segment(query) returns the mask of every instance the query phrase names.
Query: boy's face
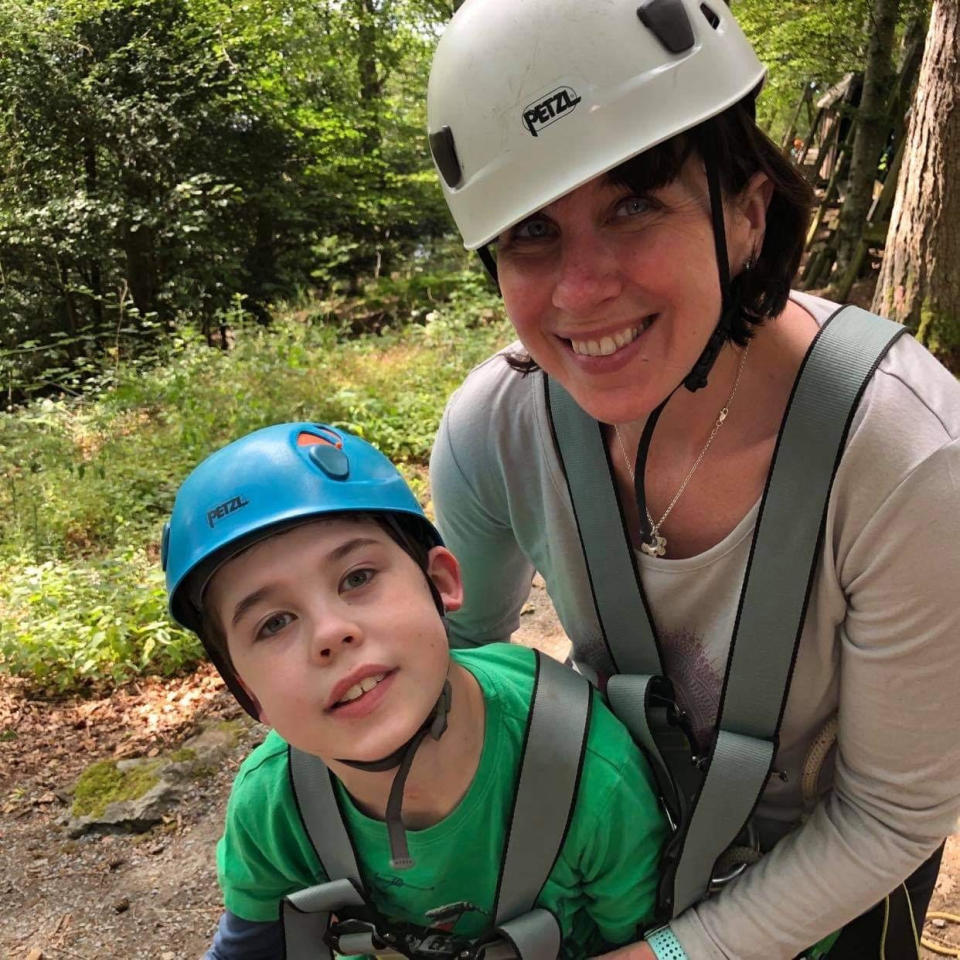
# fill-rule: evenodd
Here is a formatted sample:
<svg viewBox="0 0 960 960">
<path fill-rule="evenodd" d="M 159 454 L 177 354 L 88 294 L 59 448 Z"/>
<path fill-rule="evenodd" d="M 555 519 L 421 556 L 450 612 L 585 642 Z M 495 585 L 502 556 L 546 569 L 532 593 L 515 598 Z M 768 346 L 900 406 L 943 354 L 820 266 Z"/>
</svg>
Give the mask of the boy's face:
<svg viewBox="0 0 960 960">
<path fill-rule="evenodd" d="M 235 670 L 260 709 L 260 718 L 294 746 L 325 759 L 377 760 L 401 746 L 422 724 L 440 695 L 449 665 L 447 636 L 425 578 L 415 561 L 373 520 L 328 519 L 305 524 L 256 544 L 222 566 L 210 582 L 205 600 L 221 623 Z M 447 610 L 458 608 L 462 598 L 458 563 L 448 550 L 438 546 L 430 552 L 428 571 Z"/>
</svg>

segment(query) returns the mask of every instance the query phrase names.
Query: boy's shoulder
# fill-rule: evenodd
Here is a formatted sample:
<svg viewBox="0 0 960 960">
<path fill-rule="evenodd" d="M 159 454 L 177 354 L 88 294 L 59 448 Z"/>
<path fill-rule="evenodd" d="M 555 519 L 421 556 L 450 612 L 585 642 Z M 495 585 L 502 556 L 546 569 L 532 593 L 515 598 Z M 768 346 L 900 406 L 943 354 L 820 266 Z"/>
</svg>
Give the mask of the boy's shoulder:
<svg viewBox="0 0 960 960">
<path fill-rule="evenodd" d="M 477 676 L 482 686 L 488 678 L 498 678 L 509 683 L 531 686 L 536 668 L 536 655 L 533 649 L 514 643 L 494 642 L 471 648 L 459 648 L 451 650 L 451 658 Z"/>
<path fill-rule="evenodd" d="M 259 798 L 261 803 L 268 797 L 276 800 L 289 791 L 289 745 L 272 729 L 261 744 L 254 748 L 241 764 L 232 784 L 231 805 L 235 805 L 243 800 L 248 793 L 252 792 Z"/>
<path fill-rule="evenodd" d="M 536 656 L 533 650 L 518 644 L 504 643 L 491 643 L 479 647 L 452 651 L 453 658 L 477 677 L 487 701 L 494 697 L 511 702 L 526 714 L 529 710 L 536 671 Z M 590 720 L 586 750 L 588 764 L 607 768 L 611 777 L 616 778 L 628 764 L 646 769 L 646 762 L 626 727 L 612 712 L 597 689 L 593 689 Z"/>
<path fill-rule="evenodd" d="M 479 647 L 451 650 L 451 659 L 473 675 L 482 692 L 487 711 L 486 736 L 515 741 L 515 749 L 519 749 L 529 713 L 536 671 L 536 655 L 532 649 L 509 643 L 490 643 Z"/>
</svg>

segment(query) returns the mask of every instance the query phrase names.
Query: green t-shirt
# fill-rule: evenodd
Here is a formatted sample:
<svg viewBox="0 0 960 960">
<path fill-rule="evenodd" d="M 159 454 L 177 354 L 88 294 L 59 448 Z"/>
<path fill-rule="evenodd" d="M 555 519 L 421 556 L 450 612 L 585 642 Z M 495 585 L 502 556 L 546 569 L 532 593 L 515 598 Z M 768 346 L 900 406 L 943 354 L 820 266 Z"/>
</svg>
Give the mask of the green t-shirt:
<svg viewBox="0 0 960 960">
<path fill-rule="evenodd" d="M 454 930 L 470 937 L 490 927 L 507 823 L 510 818 L 534 680 L 534 654 L 527 648 L 507 644 L 492 644 L 472 650 L 452 651 L 453 658 L 476 677 L 486 701 L 485 737 L 478 768 L 470 787 L 456 808 L 437 825 L 407 833 L 413 869 L 391 870 L 386 824 L 362 814 L 339 784 L 341 803 L 358 857 L 361 879 L 378 910 L 388 917 L 430 927 L 428 912 L 465 900 L 473 907 L 459 917 Z M 627 732 L 594 691 L 594 701 L 576 807 L 563 847 L 537 903 L 556 915 L 564 938 L 563 956 L 582 957 L 638 938 L 638 929 L 652 920 L 660 848 L 667 834 L 646 762 Z M 290 893 L 326 880 L 299 816 L 290 784 L 287 744 L 274 732 L 243 763 L 234 784 L 218 854 L 219 877 L 228 910 L 251 921 L 277 921 L 282 899 Z"/>
</svg>

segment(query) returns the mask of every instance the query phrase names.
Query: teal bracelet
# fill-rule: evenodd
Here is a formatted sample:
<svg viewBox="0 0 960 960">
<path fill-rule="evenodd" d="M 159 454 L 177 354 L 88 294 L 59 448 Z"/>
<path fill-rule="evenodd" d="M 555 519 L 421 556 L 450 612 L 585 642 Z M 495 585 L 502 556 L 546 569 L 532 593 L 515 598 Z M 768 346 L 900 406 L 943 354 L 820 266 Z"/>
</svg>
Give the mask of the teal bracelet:
<svg viewBox="0 0 960 960">
<path fill-rule="evenodd" d="M 667 925 L 646 933 L 645 941 L 651 948 L 658 960 L 689 960 L 681 945 Z"/>
</svg>

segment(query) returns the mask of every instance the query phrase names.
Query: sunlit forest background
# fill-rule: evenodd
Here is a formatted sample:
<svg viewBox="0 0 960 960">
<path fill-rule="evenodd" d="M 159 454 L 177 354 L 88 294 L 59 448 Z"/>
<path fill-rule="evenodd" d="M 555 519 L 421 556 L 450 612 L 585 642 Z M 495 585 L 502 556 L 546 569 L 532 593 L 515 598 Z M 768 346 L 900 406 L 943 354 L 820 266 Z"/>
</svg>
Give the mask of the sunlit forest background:
<svg viewBox="0 0 960 960">
<path fill-rule="evenodd" d="M 326 420 L 361 433 L 397 460 L 425 499 L 425 463 L 444 401 L 471 366 L 511 337 L 495 292 L 457 239 L 435 179 L 426 142 L 425 91 L 431 52 L 454 6 L 441 0 L 66 0 L 57 4 L 0 0 L 0 669 L 26 678 L 38 693 L 99 689 L 145 672 L 174 673 L 197 663 L 200 648 L 167 620 L 156 544 L 176 487 L 189 468 L 217 445 L 266 423 L 298 418 Z M 884 236 L 859 213 L 860 261 L 845 255 L 840 217 L 858 167 L 855 142 L 843 125 L 886 125 L 868 162 L 869 194 L 879 196 L 905 134 L 933 0 L 740 0 L 733 8 L 770 72 L 759 102 L 759 121 L 774 140 L 806 166 L 822 197 L 840 180 L 811 249 L 828 260 L 815 287 L 876 279 Z M 872 61 L 887 63 L 885 105 L 900 97 L 895 115 L 867 111 Z M 959 342 L 939 320 L 924 341 L 948 351 Z M 849 92 L 859 81 L 865 94 L 862 116 Z"/>
</svg>

